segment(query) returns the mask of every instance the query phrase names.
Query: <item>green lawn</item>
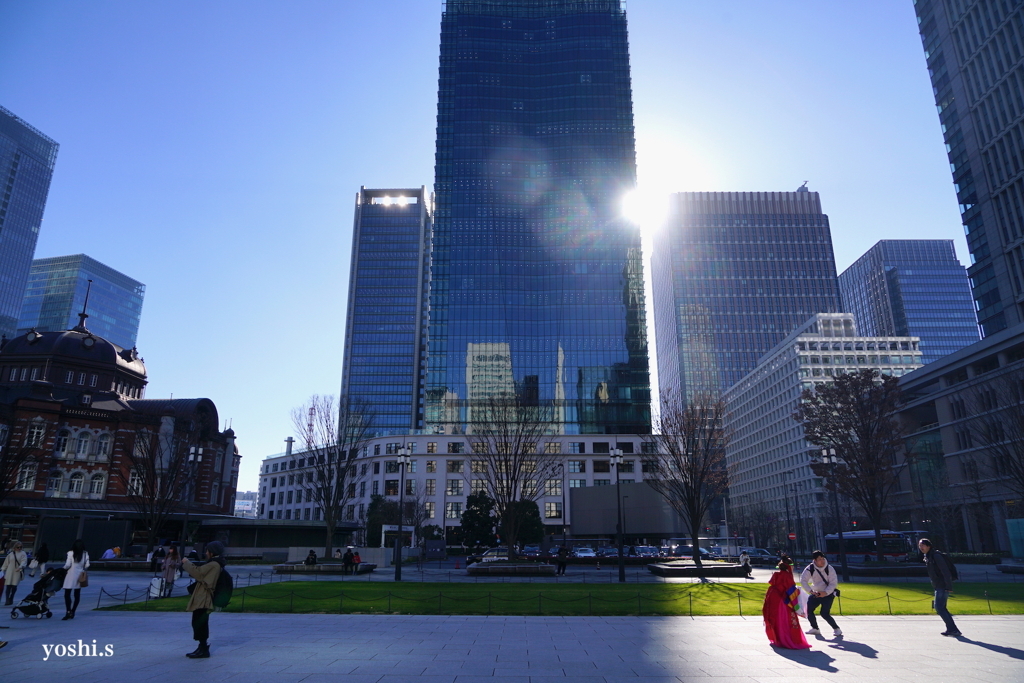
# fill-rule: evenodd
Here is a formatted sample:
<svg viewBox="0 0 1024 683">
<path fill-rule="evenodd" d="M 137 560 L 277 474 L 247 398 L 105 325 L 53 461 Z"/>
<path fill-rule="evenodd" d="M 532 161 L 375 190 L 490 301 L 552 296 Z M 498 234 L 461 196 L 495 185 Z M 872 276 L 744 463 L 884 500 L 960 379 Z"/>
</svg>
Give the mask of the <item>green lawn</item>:
<svg viewBox="0 0 1024 683">
<path fill-rule="evenodd" d="M 390 584 L 291 581 L 236 590 L 226 612 L 251 612 L 538 615 L 569 616 L 686 615 L 701 616 L 741 614 L 748 616 L 759 614 L 766 588 L 765 584 L 697 584 L 599 585 L 559 584 L 544 586 L 533 584 L 470 584 L 422 583 Z M 899 614 L 931 614 L 931 592 L 926 584 L 882 584 L 845 584 L 833 612 L 848 615 Z M 958 583 L 948 605 L 953 614 L 1001 614 L 1024 614 L 1024 584 Z M 188 598 L 178 597 L 104 608 L 115 610 L 144 611 L 183 611 Z"/>
</svg>

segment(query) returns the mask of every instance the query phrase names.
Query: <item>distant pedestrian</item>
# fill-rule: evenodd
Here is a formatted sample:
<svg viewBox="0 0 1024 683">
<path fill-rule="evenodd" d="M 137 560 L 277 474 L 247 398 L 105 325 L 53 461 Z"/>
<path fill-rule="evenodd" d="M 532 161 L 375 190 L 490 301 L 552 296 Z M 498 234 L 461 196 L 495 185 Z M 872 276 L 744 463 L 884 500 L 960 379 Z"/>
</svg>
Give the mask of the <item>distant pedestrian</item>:
<svg viewBox="0 0 1024 683">
<path fill-rule="evenodd" d="M 50 552 L 46 543 L 44 542 L 36 551 L 34 555 L 33 560 L 37 563 L 35 568 L 30 568 L 29 576 L 34 576 L 37 568 L 41 577 L 46 571 L 46 564 L 50 559 Z"/>
<path fill-rule="evenodd" d="M 314 550 L 310 549 L 308 554 L 304 561 L 304 565 L 309 566 L 315 566 L 317 563 L 317 556 Z"/>
<path fill-rule="evenodd" d="M 150 572 L 155 573 L 162 567 L 162 560 L 166 557 L 167 553 L 163 546 L 159 546 L 154 549 L 151 560 Z"/>
<path fill-rule="evenodd" d="M 68 551 L 64 567 L 67 571 L 63 584 L 66 613 L 62 620 L 73 619 L 81 596 L 81 588 L 88 585 L 87 570 L 90 565 L 90 560 L 83 541 L 77 538 L 72 545 L 72 549 Z"/>
<path fill-rule="evenodd" d="M 354 555 L 352 549 L 348 548 L 342 557 L 343 569 L 343 574 L 348 574 L 352 572 L 354 561 Z"/>
<path fill-rule="evenodd" d="M 5 605 L 12 605 L 17 588 L 27 568 L 28 562 L 28 556 L 23 550 L 23 544 L 19 541 L 15 541 L 7 555 L 0 569 L 4 572 L 5 580 L 5 592 L 6 598 Z"/>
<path fill-rule="evenodd" d="M 776 571 L 771 577 L 762 610 L 767 637 L 772 645 L 789 649 L 809 649 L 810 646 L 801 630 L 797 613 L 799 606 L 799 589 L 795 584 L 793 577 L 793 562 L 787 555 L 782 554 Z"/>
<path fill-rule="evenodd" d="M 340 548 L 336 548 L 334 554 L 334 559 L 338 560 L 342 559 L 342 552 Z"/>
<path fill-rule="evenodd" d="M 813 635 L 820 635 L 814 611 L 821 607 L 821 618 L 831 626 L 835 637 L 842 637 L 842 631 L 830 613 L 833 603 L 838 591 L 838 575 L 835 570 L 828 562 L 824 553 L 816 549 L 812 554 L 812 561 L 803 571 L 801 577 L 801 585 L 808 595 L 806 612 L 811 628 L 805 633 Z"/>
<path fill-rule="evenodd" d="M 224 546 L 220 541 L 213 541 L 206 545 L 205 553 L 207 561 L 200 565 L 195 565 L 189 558 L 183 561 L 182 568 L 195 579 L 194 589 L 185 610 L 192 613 L 193 638 L 200 644 L 195 651 L 185 655 L 189 658 L 206 658 L 210 657 L 209 642 L 209 617 L 213 607 L 213 598 L 218 579 L 225 563 L 223 556 Z"/>
<path fill-rule="evenodd" d="M 568 549 L 564 544 L 558 548 L 557 555 L 557 563 L 556 576 L 561 576 L 565 575 L 569 553 Z"/>
<path fill-rule="evenodd" d="M 176 548 L 172 546 L 163 559 L 162 564 L 162 575 L 164 582 L 164 597 L 170 597 L 182 563 Z"/>
<path fill-rule="evenodd" d="M 919 548 L 924 556 L 929 578 L 932 584 L 934 591 L 933 607 L 938 615 L 942 618 L 946 626 L 946 630 L 940 634 L 946 636 L 957 637 L 962 635 L 947 608 L 948 597 L 953 593 L 953 581 L 957 578 L 955 574 L 955 568 L 948 556 L 934 548 L 929 539 L 923 538 L 919 540 Z"/>
<path fill-rule="evenodd" d="M 358 573 L 359 567 L 361 563 L 361 558 L 358 550 L 353 550 L 353 561 L 354 573 Z"/>
<path fill-rule="evenodd" d="M 109 548 L 101 554 L 101 560 L 116 559 L 116 554 L 113 548 Z"/>
<path fill-rule="evenodd" d="M 739 557 L 739 561 L 746 575 L 745 578 L 752 579 L 752 570 L 750 556 L 745 550 L 740 553 Z"/>
</svg>

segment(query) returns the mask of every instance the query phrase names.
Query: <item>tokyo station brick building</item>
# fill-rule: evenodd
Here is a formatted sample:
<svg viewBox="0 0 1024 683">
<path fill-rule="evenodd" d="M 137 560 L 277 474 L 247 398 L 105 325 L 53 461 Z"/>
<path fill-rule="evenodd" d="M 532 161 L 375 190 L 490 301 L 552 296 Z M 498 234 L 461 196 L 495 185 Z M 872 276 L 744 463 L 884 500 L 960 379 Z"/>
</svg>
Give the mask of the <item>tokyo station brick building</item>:
<svg viewBox="0 0 1024 683">
<path fill-rule="evenodd" d="M 12 339 L 0 338 L 0 523 L 4 538 L 19 539 L 30 549 L 45 541 L 53 553 L 63 553 L 74 539 L 82 536 L 93 557 L 115 545 L 143 553 L 148 543 L 147 519 L 152 519 L 153 498 L 162 496 L 163 522 L 154 539 L 179 539 L 187 517 L 190 522 L 232 515 L 240 459 L 232 429 L 220 431 L 216 405 L 208 398 L 154 400 L 145 398 L 146 368 L 136 349 L 124 349 L 88 331 L 83 314 L 79 325 L 67 331 L 28 332 Z M 146 481 L 176 483 L 158 488 Z"/>
</svg>

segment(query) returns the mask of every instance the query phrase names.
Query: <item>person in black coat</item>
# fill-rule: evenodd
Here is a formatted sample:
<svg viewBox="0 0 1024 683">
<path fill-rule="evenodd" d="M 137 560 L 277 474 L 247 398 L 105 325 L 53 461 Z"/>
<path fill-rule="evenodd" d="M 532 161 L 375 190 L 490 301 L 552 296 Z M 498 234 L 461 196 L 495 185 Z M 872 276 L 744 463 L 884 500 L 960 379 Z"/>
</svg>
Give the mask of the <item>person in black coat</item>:
<svg viewBox="0 0 1024 683">
<path fill-rule="evenodd" d="M 947 601 L 949 596 L 953 591 L 953 578 L 948 565 L 949 559 L 934 547 L 929 539 L 921 538 L 919 542 L 919 548 L 923 554 L 927 569 L 934 591 L 934 597 L 933 606 L 936 612 L 943 620 L 947 628 L 941 635 L 956 637 L 962 635 L 947 608 Z"/>
<path fill-rule="evenodd" d="M 155 548 L 151 558 L 151 564 L 150 571 L 155 574 L 160 568 L 162 564 L 162 560 L 166 557 L 167 553 L 163 546 Z"/>
<path fill-rule="evenodd" d="M 50 552 L 46 543 L 44 542 L 36 551 L 33 558 L 37 563 L 37 568 L 35 569 L 30 570 L 29 575 L 34 577 L 36 569 L 38 570 L 41 577 L 46 571 L 45 565 L 50 559 Z"/>
</svg>

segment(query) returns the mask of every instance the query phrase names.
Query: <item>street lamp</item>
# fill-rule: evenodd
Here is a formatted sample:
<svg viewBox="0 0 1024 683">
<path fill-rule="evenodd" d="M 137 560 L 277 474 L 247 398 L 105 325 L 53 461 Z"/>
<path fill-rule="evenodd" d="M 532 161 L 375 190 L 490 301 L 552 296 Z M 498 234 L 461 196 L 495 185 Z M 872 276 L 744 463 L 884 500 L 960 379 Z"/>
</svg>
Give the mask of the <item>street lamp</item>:
<svg viewBox="0 0 1024 683">
<path fill-rule="evenodd" d="M 849 582 L 849 572 L 842 528 L 842 523 L 837 489 L 835 481 L 835 468 L 838 458 L 834 448 L 829 449 L 822 449 L 821 456 L 822 462 L 830 466 L 830 477 L 832 480 L 832 491 L 835 514 L 835 520 L 837 528 L 840 560 L 844 582 Z"/>
<path fill-rule="evenodd" d="M 395 545 L 394 557 L 395 569 L 395 581 L 401 581 L 401 573 L 402 565 L 401 548 L 403 532 L 404 504 L 404 476 L 406 467 L 411 461 L 409 448 L 407 445 L 399 448 L 397 460 L 399 466 L 400 472 L 398 533 Z"/>
<path fill-rule="evenodd" d="M 782 474 L 784 482 L 783 490 L 786 510 L 786 547 L 789 555 L 792 556 L 793 553 L 792 542 L 789 538 L 790 533 L 792 533 L 789 502 L 789 486 L 788 482 L 791 471 L 784 471 Z"/>
<path fill-rule="evenodd" d="M 186 509 L 181 537 L 182 550 L 184 553 L 185 545 L 187 538 L 187 528 L 190 510 L 190 506 L 191 500 L 194 495 L 195 487 L 196 468 L 201 465 L 203 454 L 203 448 L 190 447 L 187 461 L 189 472 L 189 485 L 186 500 Z"/>
<path fill-rule="evenodd" d="M 618 448 L 613 448 L 611 452 L 610 462 L 614 465 L 616 470 L 616 491 L 617 509 L 616 532 L 618 559 L 618 564 L 619 582 L 625 583 L 626 579 L 623 551 L 622 530 L 622 514 L 621 499 L 620 470 L 623 460 L 623 451 Z"/>
</svg>

